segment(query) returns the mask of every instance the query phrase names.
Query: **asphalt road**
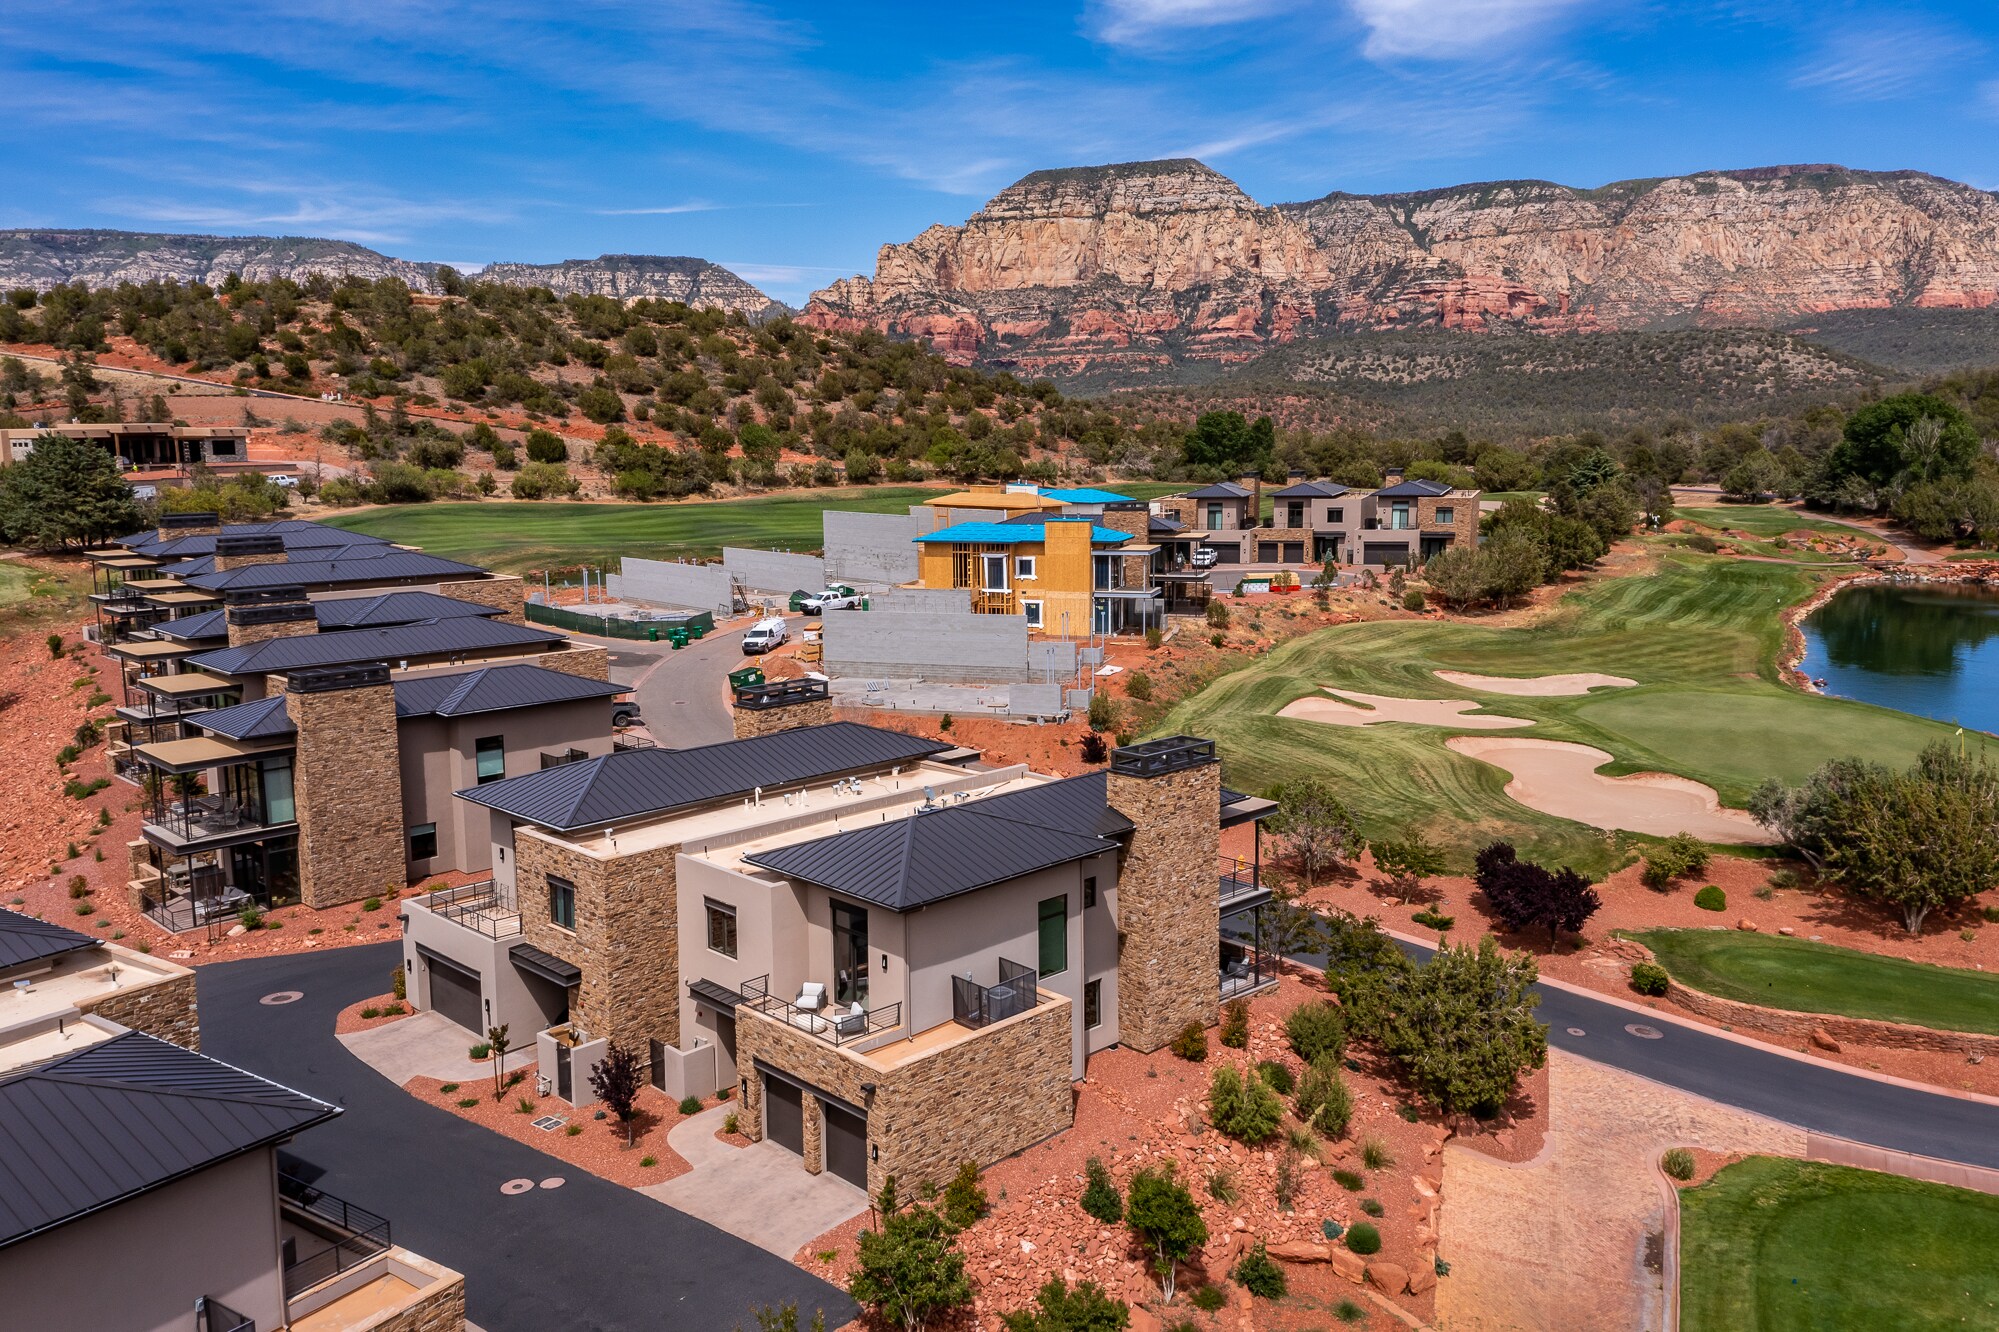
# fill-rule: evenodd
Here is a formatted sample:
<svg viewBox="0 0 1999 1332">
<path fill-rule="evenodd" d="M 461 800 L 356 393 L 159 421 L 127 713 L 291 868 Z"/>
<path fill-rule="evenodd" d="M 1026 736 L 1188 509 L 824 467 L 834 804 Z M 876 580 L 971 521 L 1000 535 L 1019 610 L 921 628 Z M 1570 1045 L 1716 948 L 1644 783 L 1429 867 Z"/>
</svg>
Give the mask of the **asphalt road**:
<svg viewBox="0 0 1999 1332">
<path fill-rule="evenodd" d="M 342 1117 L 302 1134 L 287 1151 L 317 1171 L 316 1180 L 326 1191 L 390 1219 L 394 1242 L 466 1274 L 468 1319 L 489 1332 L 638 1332 L 667 1328 L 722 1332 L 753 1324 L 753 1308 L 795 1301 L 805 1313 L 823 1307 L 833 1327 L 855 1316 L 845 1294 L 770 1254 L 676 1210 L 420 1102 L 350 1055 L 332 1033 L 339 1009 L 383 991 L 400 949 L 386 943 L 201 967 L 197 974 L 204 1053 L 347 1108 Z M 562 1177 L 562 1186 L 507 1196 L 498 1191 L 505 1180 Z M 283 1006 L 262 1006 L 260 996 L 291 989 L 305 997 Z"/>
<path fill-rule="evenodd" d="M 609 642 L 611 679 L 621 683 L 636 682 L 643 723 L 657 745 L 678 749 L 730 740 L 734 735 L 727 695 L 726 675 L 746 663 L 740 647 L 742 628 L 713 633 L 676 652 L 666 643 Z M 787 615 L 795 640 L 808 619 Z"/>
</svg>

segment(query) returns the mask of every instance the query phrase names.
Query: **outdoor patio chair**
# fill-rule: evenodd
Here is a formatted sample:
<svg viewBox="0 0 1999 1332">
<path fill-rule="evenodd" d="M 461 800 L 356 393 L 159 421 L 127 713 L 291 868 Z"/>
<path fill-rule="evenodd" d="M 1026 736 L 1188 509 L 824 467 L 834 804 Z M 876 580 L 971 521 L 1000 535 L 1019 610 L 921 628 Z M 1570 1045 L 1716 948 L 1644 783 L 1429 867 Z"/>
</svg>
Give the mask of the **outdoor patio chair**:
<svg viewBox="0 0 1999 1332">
<path fill-rule="evenodd" d="M 794 1003 L 794 1007 L 809 1012 L 816 1012 L 825 1006 L 825 986 L 821 983 L 807 982 L 802 985 L 799 995 Z"/>
<path fill-rule="evenodd" d="M 832 1014 L 834 1028 L 840 1036 L 857 1036 L 865 1033 L 867 1022 L 866 1010 L 856 1001 L 849 1013 L 842 1015 L 836 1009 Z"/>
</svg>

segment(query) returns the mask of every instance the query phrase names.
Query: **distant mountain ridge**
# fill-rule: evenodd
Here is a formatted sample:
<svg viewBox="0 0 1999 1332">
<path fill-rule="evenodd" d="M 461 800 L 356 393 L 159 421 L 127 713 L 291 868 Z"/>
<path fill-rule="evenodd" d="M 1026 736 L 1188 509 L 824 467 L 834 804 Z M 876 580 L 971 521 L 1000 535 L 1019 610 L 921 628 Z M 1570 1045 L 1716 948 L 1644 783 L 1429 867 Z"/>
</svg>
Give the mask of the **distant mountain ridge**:
<svg viewBox="0 0 1999 1332">
<path fill-rule="evenodd" d="M 233 271 L 252 281 L 284 276 L 298 281 L 316 273 L 333 277 L 398 278 L 418 292 L 438 293 L 440 264 L 399 259 L 351 242 L 309 237 L 271 236 L 236 237 L 119 231 L 18 228 L 0 231 L 0 287 L 41 290 L 78 281 L 94 288 L 166 280 L 218 285 Z M 559 295 L 596 294 L 627 300 L 648 297 L 740 312 L 758 322 L 787 308 L 736 274 L 704 259 L 674 256 L 608 255 L 551 264 L 496 263 L 477 274 L 484 280 L 524 286 L 546 286 Z"/>
<path fill-rule="evenodd" d="M 1341 331 L 1426 328 L 1542 332 L 1789 326 L 1809 316 L 1847 310 L 1980 310 L 1999 302 L 1999 195 L 1915 171 L 1865 172 L 1824 164 L 1712 171 L 1579 189 L 1543 181 L 1491 182 L 1380 196 L 1335 192 L 1308 202 L 1264 206 L 1196 159 L 1034 172 L 1002 191 L 961 226 L 932 226 L 907 243 L 883 245 L 872 277 L 849 278 L 813 294 L 801 320 L 825 328 L 871 327 L 924 340 L 953 360 L 1086 380 L 1170 378 L 1189 367 L 1243 362 L 1269 347 Z"/>
</svg>

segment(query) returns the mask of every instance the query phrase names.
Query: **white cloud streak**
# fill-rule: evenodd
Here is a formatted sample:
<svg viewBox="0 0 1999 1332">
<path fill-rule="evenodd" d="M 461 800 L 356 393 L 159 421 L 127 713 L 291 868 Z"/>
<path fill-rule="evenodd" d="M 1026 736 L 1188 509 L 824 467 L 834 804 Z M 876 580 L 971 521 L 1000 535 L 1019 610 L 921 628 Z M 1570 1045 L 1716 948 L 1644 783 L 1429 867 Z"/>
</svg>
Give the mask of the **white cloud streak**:
<svg viewBox="0 0 1999 1332">
<path fill-rule="evenodd" d="M 1916 94 L 1936 83 L 1939 75 L 1982 50 L 1978 44 L 1938 27 L 1917 20 L 1885 19 L 1829 33 L 1789 80 L 1792 88 L 1817 91 L 1843 101 L 1883 101 Z"/>
<path fill-rule="evenodd" d="M 1362 50 L 1369 59 L 1448 59 L 1472 56 L 1489 57 L 1493 44 L 1510 42 L 1556 21 L 1587 0 L 1349 0 L 1351 10 L 1368 32 Z"/>
</svg>

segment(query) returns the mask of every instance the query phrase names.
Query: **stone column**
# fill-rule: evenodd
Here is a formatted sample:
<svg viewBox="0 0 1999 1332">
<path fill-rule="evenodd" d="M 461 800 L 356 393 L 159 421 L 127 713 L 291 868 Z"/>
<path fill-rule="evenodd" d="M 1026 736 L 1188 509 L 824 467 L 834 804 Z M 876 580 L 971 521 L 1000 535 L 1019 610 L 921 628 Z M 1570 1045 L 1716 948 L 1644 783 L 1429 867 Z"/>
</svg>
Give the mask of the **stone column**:
<svg viewBox="0 0 1999 1332">
<path fill-rule="evenodd" d="M 437 587 L 438 594 L 459 600 L 501 609 L 504 613 L 497 618 L 515 624 L 525 624 L 525 594 L 523 578 L 510 575 L 494 575 L 487 578 L 441 583 Z"/>
<path fill-rule="evenodd" d="M 400 892 L 407 882 L 397 725 L 393 692 L 385 666 L 293 672 L 287 679 L 286 709 L 297 729 L 294 775 L 301 896 L 306 905 L 319 908 Z"/>
<path fill-rule="evenodd" d="M 1120 940 L 1118 984 L 1119 1030 L 1122 1043 L 1146 1052 L 1167 1044 L 1189 1022 L 1212 1025 L 1219 1015 L 1219 860 L 1220 771 L 1211 742 L 1185 737 L 1172 737 L 1114 751 L 1108 782 L 1108 804 L 1137 825 L 1119 871 L 1117 909 Z"/>
<path fill-rule="evenodd" d="M 807 1172 L 816 1175 L 822 1173 L 824 1165 L 823 1138 L 824 1106 L 819 1097 L 807 1093 L 803 1095 L 803 1119 L 802 1158 Z"/>
</svg>

